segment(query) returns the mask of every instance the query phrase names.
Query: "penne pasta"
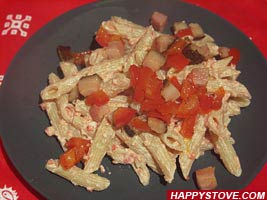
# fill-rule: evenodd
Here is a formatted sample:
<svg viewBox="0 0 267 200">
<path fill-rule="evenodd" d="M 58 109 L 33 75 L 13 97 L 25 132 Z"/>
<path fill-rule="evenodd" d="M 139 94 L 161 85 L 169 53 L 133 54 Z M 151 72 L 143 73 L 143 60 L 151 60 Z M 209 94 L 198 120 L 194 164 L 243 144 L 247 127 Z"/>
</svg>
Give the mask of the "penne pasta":
<svg viewBox="0 0 267 200">
<path fill-rule="evenodd" d="M 130 79 L 126 77 L 127 76 L 122 73 L 115 73 L 113 78 L 106 82 L 103 82 L 101 86 L 102 90 L 109 96 L 111 97 L 115 97 L 117 95 L 130 87 Z"/>
<path fill-rule="evenodd" d="M 251 99 L 251 96 L 246 87 L 242 84 L 234 80 L 220 79 L 217 79 L 213 80 L 209 80 L 207 84 L 207 88 L 208 92 L 214 92 L 221 87 L 223 87 L 225 91 L 229 92 L 230 93 L 232 97 L 237 97 L 242 98 Z"/>
<path fill-rule="evenodd" d="M 51 84 L 55 83 L 60 80 L 58 76 L 56 74 L 52 73 L 50 73 L 48 77 L 48 81 L 50 85 Z"/>
<path fill-rule="evenodd" d="M 193 163 L 200 153 L 201 149 L 201 142 L 203 141 L 206 130 L 205 124 L 205 116 L 200 115 L 197 119 L 194 128 L 194 133 L 191 139 L 192 140 L 187 141 L 186 146 L 187 144 L 187 146 L 186 150 L 182 152 L 179 156 L 179 162 L 182 173 L 185 179 L 189 180 L 189 174 Z"/>
<path fill-rule="evenodd" d="M 123 131 L 119 130 L 115 132 L 117 137 L 121 139 L 128 147 L 136 153 L 144 156 L 145 159 L 148 166 L 154 171 L 159 174 L 162 174 L 161 170 L 158 165 L 155 161 L 152 156 L 144 145 L 143 142 L 143 140 L 137 135 L 135 135 L 134 137 L 130 137 Z"/>
<path fill-rule="evenodd" d="M 49 84 L 41 91 L 40 96 L 43 101 L 40 105 L 43 110 L 47 112 L 50 122 L 45 131 L 48 136 L 56 136 L 64 151 L 57 160 L 50 159 L 45 166 L 47 170 L 91 191 L 100 191 L 105 189 L 110 185 L 110 181 L 93 173 L 99 170 L 104 173 L 105 169 L 101 164 L 104 157 L 109 156 L 114 164 L 130 165 L 138 177 L 141 184 L 145 186 L 149 184 L 150 178 L 149 168 L 163 177 L 168 184 L 173 181 L 178 161 L 184 179 L 188 180 L 193 163 L 208 150 L 213 150 L 219 155 L 227 170 L 235 176 L 240 176 L 242 172 L 239 159 L 233 146 L 234 140 L 228 127 L 232 116 L 239 115 L 242 107 L 250 105 L 251 96 L 248 90 L 244 85 L 237 81 L 240 71 L 236 69 L 236 63 L 238 59 L 238 50 L 217 45 L 212 37 L 205 33 L 198 23 L 175 22 L 174 27 L 174 34 L 158 33 L 164 29 L 167 18 L 164 14 L 155 11 L 151 17 L 151 26 L 144 27 L 127 20 L 114 16 L 102 23 L 95 35 L 95 40 L 102 48 L 80 52 L 72 52 L 70 47 L 59 46 L 60 60 L 74 60 L 86 67 L 79 70 L 74 63 L 64 61 L 59 64 L 65 78 L 59 78 L 55 73 L 50 73 L 48 77 Z M 83 168 L 74 166 L 82 162 Z M 188 36 L 188 27 L 191 32 Z"/>
<path fill-rule="evenodd" d="M 74 63 L 68 62 L 60 62 L 60 67 L 65 77 L 69 77 L 74 75 L 78 73 L 78 71 L 77 67 Z"/>
<path fill-rule="evenodd" d="M 185 66 L 185 68 L 178 72 L 177 71 L 175 68 L 170 68 L 167 73 L 167 77 L 171 78 L 172 76 L 176 77 L 179 82 L 180 83 L 184 82 L 183 81 L 192 70 L 198 68 L 202 68 L 207 67 L 208 62 L 201 62 L 203 63 L 193 65 L 189 65 Z"/>
<path fill-rule="evenodd" d="M 121 18 L 122 17 L 113 16 L 110 20 L 102 22 L 102 27 L 106 30 L 111 34 L 119 35 L 123 37 L 124 40 L 128 41 L 130 45 L 135 45 L 139 40 L 145 32 L 145 27 L 138 25 L 128 20 Z"/>
<path fill-rule="evenodd" d="M 174 157 L 170 156 L 170 152 L 168 152 L 165 146 L 158 137 L 155 136 L 149 133 L 143 133 L 140 135 L 143 140 L 144 140 L 144 144 L 151 154 L 159 166 L 164 176 L 164 179 L 169 183 L 171 183 L 174 177 L 174 175 L 176 168 L 176 160 Z"/>
<path fill-rule="evenodd" d="M 169 124 L 168 129 L 166 133 L 161 135 L 160 137 L 162 141 L 165 145 L 171 149 L 172 149 L 179 152 L 185 150 L 185 144 L 183 136 L 180 133 L 181 126 L 181 122 L 178 122 L 176 126 L 174 121 Z"/>
<path fill-rule="evenodd" d="M 110 181 L 107 179 L 96 174 L 91 174 L 75 166 L 67 170 L 64 170 L 59 164 L 57 160 L 50 159 L 46 164 L 46 169 L 51 172 L 60 176 L 68 180 L 75 185 L 77 185 L 81 186 L 85 188 L 89 191 L 101 191 L 105 189 L 110 186 Z"/>
<path fill-rule="evenodd" d="M 48 86 L 41 91 L 41 98 L 44 100 L 49 100 L 57 98 L 62 95 L 69 92 L 76 86 L 78 82 L 82 77 L 89 76 L 94 74 L 98 74 L 104 81 L 107 81 L 113 77 L 113 73 L 123 71 L 121 70 L 127 71 L 130 66 L 134 64 L 141 65 L 146 54 L 151 47 L 154 39 L 155 39 L 156 35 L 153 28 L 149 27 L 138 43 L 136 45 L 133 51 L 129 54 L 117 59 L 106 60 L 100 63 L 93 66 L 84 68 L 75 75 L 68 78 L 67 77 L 53 84 Z"/>
<path fill-rule="evenodd" d="M 239 177 L 241 175 L 242 171 L 239 159 L 234 148 L 233 149 L 232 141 L 230 137 L 231 136 L 219 136 L 217 140 L 218 141 L 214 141 L 214 146 L 215 152 L 219 154 L 220 156 L 220 158 L 224 164 L 224 165 L 229 172 L 235 176 Z"/>
<path fill-rule="evenodd" d="M 145 158 L 141 155 L 135 153 L 135 152 L 128 148 L 126 148 L 120 145 L 110 145 L 112 146 L 110 149 L 107 153 L 113 160 L 112 162 L 115 164 L 130 164 L 138 176 L 141 183 L 145 186 L 149 184 L 150 176 L 150 174 L 148 168 L 147 169 Z"/>
<path fill-rule="evenodd" d="M 54 135 L 56 136 L 60 143 L 63 149 L 66 141 L 70 136 L 68 133 L 68 124 L 62 119 L 60 117 L 58 113 L 58 110 L 55 102 L 45 102 L 41 104 L 42 107 L 46 112 L 49 118 L 51 124 L 54 130 Z"/>
<path fill-rule="evenodd" d="M 91 173 L 97 170 L 99 167 L 103 158 L 105 155 L 111 142 L 112 142 L 112 138 L 115 136 L 115 132 L 105 117 L 100 124 L 93 139 L 92 145 L 90 150 L 88 153 L 88 158 L 89 158 L 85 163 L 84 170 L 88 172 L 89 173 Z"/>
</svg>

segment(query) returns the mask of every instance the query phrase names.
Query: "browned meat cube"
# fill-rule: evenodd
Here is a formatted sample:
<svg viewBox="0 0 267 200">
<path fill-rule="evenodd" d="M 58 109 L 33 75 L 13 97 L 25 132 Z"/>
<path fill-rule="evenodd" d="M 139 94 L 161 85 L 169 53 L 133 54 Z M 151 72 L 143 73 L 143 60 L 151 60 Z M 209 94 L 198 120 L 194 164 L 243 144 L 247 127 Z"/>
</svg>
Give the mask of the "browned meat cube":
<svg viewBox="0 0 267 200">
<path fill-rule="evenodd" d="M 167 23 L 167 18 L 169 18 L 165 15 L 159 12 L 156 11 L 152 14 L 151 19 L 151 24 L 156 31 L 162 32 L 164 29 Z"/>
<path fill-rule="evenodd" d="M 158 70 L 164 65 L 166 60 L 164 56 L 160 53 L 154 50 L 150 50 L 145 57 L 143 62 L 143 66 L 151 68 L 153 71 L 157 71 Z"/>
<path fill-rule="evenodd" d="M 161 53 L 167 50 L 169 46 L 173 43 L 175 38 L 174 37 L 174 36 L 166 34 L 162 35 L 156 38 L 155 41 L 155 47 L 157 51 Z"/>
<path fill-rule="evenodd" d="M 208 167 L 206 168 L 200 169 L 196 171 L 196 176 L 197 184 L 199 188 L 199 189 L 204 190 L 211 190 L 216 188 L 217 186 L 217 181 L 215 175 L 215 167 Z"/>
</svg>

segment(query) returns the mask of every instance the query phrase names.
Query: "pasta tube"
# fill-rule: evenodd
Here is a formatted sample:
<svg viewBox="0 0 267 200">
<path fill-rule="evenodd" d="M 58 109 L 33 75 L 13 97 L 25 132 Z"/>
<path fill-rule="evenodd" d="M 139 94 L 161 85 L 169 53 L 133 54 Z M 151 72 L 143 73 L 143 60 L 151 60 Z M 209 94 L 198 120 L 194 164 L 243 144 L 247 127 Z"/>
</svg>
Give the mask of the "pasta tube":
<svg viewBox="0 0 267 200">
<path fill-rule="evenodd" d="M 160 137 L 164 144 L 171 149 L 172 149 L 176 151 L 181 151 L 185 150 L 185 143 L 183 137 L 179 132 L 181 128 L 181 122 L 177 122 L 179 123 L 175 126 L 175 125 L 174 121 L 169 124 L 168 129 L 166 133 L 161 135 Z"/>
<path fill-rule="evenodd" d="M 60 176 L 68 180 L 75 185 L 78 185 L 84 187 L 89 191 L 100 191 L 105 189 L 110 186 L 110 182 L 107 178 L 101 177 L 96 174 L 90 174 L 79 168 L 75 166 L 67 170 L 65 170 L 59 165 L 57 160 L 49 159 L 46 165 L 46 169 L 51 172 Z"/>
<path fill-rule="evenodd" d="M 158 165 L 155 161 L 150 153 L 145 146 L 144 147 L 143 140 L 137 135 L 136 135 L 133 137 L 129 137 L 125 132 L 125 131 L 118 130 L 117 132 L 116 130 L 116 136 L 120 138 L 128 147 L 136 153 L 144 156 L 145 159 L 148 166 L 154 171 L 159 174 L 162 174 L 161 170 Z"/>
<path fill-rule="evenodd" d="M 235 176 L 239 177 L 241 175 L 242 171 L 239 159 L 234 148 L 232 144 L 232 140 L 231 140 L 230 136 L 223 136 L 225 137 L 219 136 L 217 140 L 218 141 L 214 141 L 214 146 L 215 152 L 219 154 L 221 159 L 225 166 L 228 171 Z"/>
<path fill-rule="evenodd" d="M 105 155 L 112 140 L 112 139 L 115 135 L 115 133 L 113 129 L 109 123 L 106 118 L 104 118 L 98 128 L 92 142 L 92 145 L 89 152 L 88 153 L 88 159 L 85 164 L 84 170 L 90 173 L 91 173 L 97 170 L 99 167 L 103 158 Z"/>
<path fill-rule="evenodd" d="M 186 150 L 182 152 L 179 156 L 179 161 L 182 173 L 185 179 L 189 179 L 188 175 L 189 175 L 192 165 L 197 156 L 200 154 L 201 148 L 201 144 L 203 140 L 206 130 L 206 128 L 204 124 L 205 122 L 205 116 L 199 115 L 196 121 L 196 123 L 194 127 L 194 133 L 191 139 L 187 142 L 187 146 Z"/>
<path fill-rule="evenodd" d="M 176 159 L 170 155 L 170 152 L 168 152 L 165 146 L 158 137 L 155 136 L 149 133 L 143 133 L 142 132 L 141 137 L 144 141 L 144 144 L 147 148 L 159 166 L 162 172 L 163 172 L 164 178 L 168 183 L 171 183 L 174 177 L 174 175 L 176 168 Z"/>
<path fill-rule="evenodd" d="M 111 161 L 115 164 L 130 164 L 138 176 L 141 183 L 145 186 L 149 184 L 150 176 L 149 170 L 148 169 L 146 165 L 146 162 L 143 156 L 135 153 L 135 152 L 128 148 L 124 148 L 124 147 L 120 145 L 116 145 L 116 148 L 112 148 L 107 152 L 110 157 L 112 157 L 113 161 Z"/>
</svg>

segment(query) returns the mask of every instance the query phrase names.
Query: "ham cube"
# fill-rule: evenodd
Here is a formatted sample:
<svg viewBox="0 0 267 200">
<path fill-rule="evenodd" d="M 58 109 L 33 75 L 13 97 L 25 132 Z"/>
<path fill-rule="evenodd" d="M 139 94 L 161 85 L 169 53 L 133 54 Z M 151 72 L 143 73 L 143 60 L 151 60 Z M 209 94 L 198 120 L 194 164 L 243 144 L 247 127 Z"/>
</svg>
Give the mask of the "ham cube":
<svg viewBox="0 0 267 200">
<path fill-rule="evenodd" d="M 151 19 L 151 24 L 156 31 L 162 32 L 164 29 L 167 23 L 167 18 L 169 18 L 165 15 L 159 12 L 156 11 L 152 14 Z"/>
<path fill-rule="evenodd" d="M 173 84 L 169 83 L 167 83 L 164 87 L 161 92 L 161 94 L 165 100 L 166 101 L 174 101 L 180 96 L 180 92 L 178 90 Z"/>
<path fill-rule="evenodd" d="M 204 36 L 204 32 L 200 25 L 197 23 L 190 23 L 189 26 L 191 29 L 192 33 L 195 38 L 200 38 Z"/>
<path fill-rule="evenodd" d="M 155 47 L 157 51 L 161 53 L 167 50 L 169 46 L 173 43 L 175 38 L 172 35 L 164 34 L 160 36 L 155 39 Z"/>
<path fill-rule="evenodd" d="M 166 60 L 164 56 L 160 53 L 154 50 L 150 50 L 145 57 L 143 62 L 143 66 L 151 68 L 153 71 L 157 71 L 158 70 L 164 65 Z"/>
<path fill-rule="evenodd" d="M 106 104 L 102 106 L 97 106 L 95 105 L 91 106 L 89 111 L 90 115 L 94 121 L 98 122 L 102 122 L 101 121 L 105 115 L 107 115 L 110 111 L 109 106 Z"/>
<path fill-rule="evenodd" d="M 206 68 L 196 68 L 192 70 L 193 77 L 193 81 L 195 85 L 201 86 L 205 86 L 207 84 L 209 77 L 209 69 L 205 67 Z"/>
<path fill-rule="evenodd" d="M 215 167 L 209 167 L 201 169 L 200 169 L 196 171 L 196 178 L 197 184 L 199 188 L 199 189 L 204 190 L 211 190 L 216 188 L 217 186 L 217 181 L 215 175 Z"/>
<path fill-rule="evenodd" d="M 100 87 L 101 82 L 101 78 L 97 75 L 93 75 L 91 76 L 85 77 L 81 79 L 78 83 L 78 89 L 81 95 L 83 95 L 85 97 L 89 95 L 94 92 L 98 91 Z"/>
<path fill-rule="evenodd" d="M 148 119 L 148 125 L 151 129 L 152 130 L 157 133 L 160 134 L 162 134 L 166 132 L 167 131 L 167 127 L 165 123 L 161 120 L 156 118 L 150 117 Z"/>
<path fill-rule="evenodd" d="M 218 52 L 219 50 L 219 54 L 221 58 L 225 58 L 229 56 L 229 53 L 230 49 L 226 47 L 219 47 Z"/>
</svg>

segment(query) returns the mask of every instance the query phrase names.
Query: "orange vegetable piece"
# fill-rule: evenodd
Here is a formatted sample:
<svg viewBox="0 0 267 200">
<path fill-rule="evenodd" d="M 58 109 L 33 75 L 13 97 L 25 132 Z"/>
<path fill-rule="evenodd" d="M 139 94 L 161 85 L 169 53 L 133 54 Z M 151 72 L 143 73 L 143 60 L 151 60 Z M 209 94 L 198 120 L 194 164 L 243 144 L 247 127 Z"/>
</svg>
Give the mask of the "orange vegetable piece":
<svg viewBox="0 0 267 200">
<path fill-rule="evenodd" d="M 191 138 L 193 135 L 194 131 L 194 127 L 196 119 L 196 115 L 191 115 L 189 116 L 183 120 L 181 127 L 181 132 L 180 130 L 181 135 L 182 135 L 186 138 Z"/>
<path fill-rule="evenodd" d="M 147 116 L 150 117 L 161 119 L 163 121 L 169 124 L 172 116 L 171 114 L 164 114 L 164 115 L 159 112 L 155 110 L 153 111 L 151 111 L 147 113 Z"/>
<path fill-rule="evenodd" d="M 183 82 L 182 85 L 181 93 L 180 94 L 182 99 L 186 99 L 192 95 L 196 94 L 198 91 L 196 86 L 194 85 L 192 77 L 192 73 L 190 73 Z"/>
<path fill-rule="evenodd" d="M 182 102 L 179 106 L 176 112 L 176 117 L 181 118 L 186 118 L 192 115 L 194 115 L 198 113 L 199 109 L 199 102 L 198 97 L 197 95 L 193 95 L 188 98 L 182 101 Z"/>
<path fill-rule="evenodd" d="M 174 76 L 170 78 L 169 81 L 169 82 L 175 86 L 178 90 L 179 91 L 181 91 L 182 87 L 182 86 L 179 82 L 175 76 Z"/>
<path fill-rule="evenodd" d="M 187 42 L 186 41 L 182 39 L 179 39 L 175 41 L 168 49 L 168 50 L 163 54 L 167 56 L 173 54 L 180 52 L 182 52 L 183 49 L 187 46 Z"/>
<path fill-rule="evenodd" d="M 59 163 L 62 167 L 64 169 L 68 169 L 72 167 L 76 164 L 78 163 L 76 157 L 75 148 L 73 148 L 69 150 L 62 154 L 59 159 Z"/>
<path fill-rule="evenodd" d="M 219 110 L 221 108 L 222 104 L 222 98 L 224 97 L 225 93 L 223 87 L 221 87 L 217 90 L 216 90 L 214 94 L 210 94 L 204 93 L 206 94 L 201 94 L 199 95 L 200 113 L 202 114 L 206 114 L 213 110 Z"/>
<path fill-rule="evenodd" d="M 66 142 L 65 147 L 69 150 L 73 148 L 75 148 L 76 152 L 75 150 L 76 155 L 76 159 L 80 161 L 83 157 L 84 155 L 88 153 L 89 149 L 91 143 L 90 140 L 88 140 L 76 137 L 72 137 L 71 139 Z"/>
<path fill-rule="evenodd" d="M 95 92 L 94 92 L 87 96 L 85 102 L 86 104 L 92 106 L 90 105 L 94 105 L 101 106 L 105 104 L 109 101 L 109 97 L 104 91 L 100 90 L 99 90 Z"/>
<path fill-rule="evenodd" d="M 142 120 L 137 117 L 136 117 L 132 119 L 129 124 L 130 126 L 137 129 L 141 131 L 148 132 L 152 131 L 151 130 L 150 127 L 149 127 L 147 122 Z"/>
<path fill-rule="evenodd" d="M 132 119 L 133 118 L 134 118 L 136 114 L 136 110 L 135 110 L 131 108 L 127 108 L 122 107 L 118 108 L 118 109 L 114 111 L 113 116 L 113 122 L 116 128 L 117 126 L 117 128 L 127 125 Z"/>
<path fill-rule="evenodd" d="M 171 54 L 167 56 L 167 59 L 165 65 L 164 64 L 164 69 L 169 69 L 173 67 L 174 68 L 179 72 L 180 71 L 187 65 L 190 63 L 190 60 L 185 57 L 182 53 L 183 52 L 178 52 Z"/>
<path fill-rule="evenodd" d="M 193 36 L 193 34 L 191 28 L 190 27 L 188 28 L 182 29 L 178 31 L 175 35 L 175 36 L 180 38 L 186 36 Z"/>
<path fill-rule="evenodd" d="M 178 110 L 180 105 L 174 102 L 168 101 L 170 102 L 165 102 L 165 103 L 160 105 L 157 107 L 157 111 L 159 112 L 163 115 L 174 115 L 177 113 L 177 109 Z"/>
<path fill-rule="evenodd" d="M 231 63 L 235 65 L 239 62 L 240 58 L 240 51 L 236 48 L 230 48 L 229 55 L 229 56 L 233 56 L 233 60 L 232 58 Z"/>
<path fill-rule="evenodd" d="M 100 46 L 104 47 L 108 46 L 108 44 L 109 42 L 121 40 L 121 36 L 119 35 L 109 34 L 101 25 L 100 28 L 98 30 L 95 38 L 97 42 Z"/>
<path fill-rule="evenodd" d="M 140 67 L 134 66 L 136 65 L 131 65 L 129 69 L 129 72 L 131 84 L 132 87 L 135 88 L 138 82 L 139 78 L 140 71 Z"/>
</svg>

